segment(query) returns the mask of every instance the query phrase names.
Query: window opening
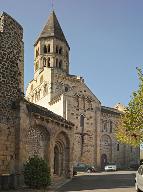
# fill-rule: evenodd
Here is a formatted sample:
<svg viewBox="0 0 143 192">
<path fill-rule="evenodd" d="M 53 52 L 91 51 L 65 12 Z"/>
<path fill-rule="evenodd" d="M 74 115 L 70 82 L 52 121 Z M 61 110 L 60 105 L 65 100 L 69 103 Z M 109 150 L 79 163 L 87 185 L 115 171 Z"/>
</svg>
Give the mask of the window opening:
<svg viewBox="0 0 143 192">
<path fill-rule="evenodd" d="M 44 53 L 47 53 L 47 48 L 45 44 L 43 49 Z"/>
<path fill-rule="evenodd" d="M 50 53 L 50 44 L 48 44 L 48 53 Z"/>
</svg>

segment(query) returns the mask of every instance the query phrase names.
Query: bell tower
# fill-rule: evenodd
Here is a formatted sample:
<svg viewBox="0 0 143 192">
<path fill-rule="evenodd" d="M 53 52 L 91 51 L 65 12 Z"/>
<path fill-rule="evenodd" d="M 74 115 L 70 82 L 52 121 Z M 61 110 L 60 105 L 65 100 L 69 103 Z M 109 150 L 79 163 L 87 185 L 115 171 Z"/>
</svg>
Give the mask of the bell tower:
<svg viewBox="0 0 143 192">
<path fill-rule="evenodd" d="M 69 72 L 69 52 L 70 48 L 67 42 L 63 32 L 59 23 L 56 16 L 54 11 L 52 11 L 49 17 L 48 21 L 44 27 L 40 35 L 34 45 L 34 80 L 45 68 L 54 69 L 58 71 L 58 72 L 68 74 Z"/>
<path fill-rule="evenodd" d="M 29 82 L 26 92 L 26 98 L 30 101 L 39 105 L 41 105 L 45 107 L 50 108 L 49 103 L 55 97 L 63 92 L 64 86 L 60 87 L 59 76 L 63 76 L 64 77 L 68 76 L 69 72 L 69 54 L 70 48 L 59 23 L 54 11 L 52 11 L 48 19 L 48 21 L 37 39 L 34 45 L 34 76 L 33 80 Z M 59 86 L 60 88 L 58 89 Z"/>
</svg>

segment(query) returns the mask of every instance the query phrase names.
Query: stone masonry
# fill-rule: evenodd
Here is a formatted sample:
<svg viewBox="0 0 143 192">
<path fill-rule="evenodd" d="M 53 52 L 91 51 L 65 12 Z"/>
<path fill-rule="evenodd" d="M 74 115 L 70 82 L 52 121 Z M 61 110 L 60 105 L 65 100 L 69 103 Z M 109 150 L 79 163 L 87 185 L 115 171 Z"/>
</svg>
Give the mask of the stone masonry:
<svg viewBox="0 0 143 192">
<path fill-rule="evenodd" d="M 0 174 L 6 174 L 12 172 L 15 168 L 16 164 L 16 160 L 18 160 L 18 151 L 17 146 L 18 148 L 17 142 L 15 138 L 18 136 L 19 132 L 19 109 L 15 110 L 16 101 L 20 99 L 21 93 L 22 95 L 24 85 L 23 84 L 23 40 L 22 42 L 23 36 L 23 30 L 21 26 L 12 18 L 6 13 L 2 13 L 0 16 L 0 88 L 1 86 L 0 95 L 0 133 L 1 131 L 0 138 L 0 144 L 1 148 L 0 153 Z"/>
</svg>

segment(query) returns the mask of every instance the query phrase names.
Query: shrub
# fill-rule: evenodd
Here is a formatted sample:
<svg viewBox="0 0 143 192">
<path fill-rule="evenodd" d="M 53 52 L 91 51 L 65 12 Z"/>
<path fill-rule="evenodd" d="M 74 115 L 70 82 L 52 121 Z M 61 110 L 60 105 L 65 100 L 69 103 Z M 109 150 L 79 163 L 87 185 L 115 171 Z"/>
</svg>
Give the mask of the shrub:
<svg viewBox="0 0 143 192">
<path fill-rule="evenodd" d="M 46 161 L 36 155 L 34 156 L 29 158 L 27 162 L 25 163 L 24 168 L 24 178 L 25 184 L 31 188 L 44 188 L 49 185 L 50 185 L 51 182 L 50 173 L 48 166 Z"/>
</svg>

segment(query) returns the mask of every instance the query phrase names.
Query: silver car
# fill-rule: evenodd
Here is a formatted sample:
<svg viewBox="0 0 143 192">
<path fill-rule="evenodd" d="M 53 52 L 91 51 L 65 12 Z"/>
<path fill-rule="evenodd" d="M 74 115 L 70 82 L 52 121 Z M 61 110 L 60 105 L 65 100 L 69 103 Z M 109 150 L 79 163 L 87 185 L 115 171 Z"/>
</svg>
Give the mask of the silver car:
<svg viewBox="0 0 143 192">
<path fill-rule="evenodd" d="M 104 168 L 105 171 L 116 171 L 117 169 L 117 165 L 113 163 L 109 163 L 111 164 L 107 164 Z"/>
<path fill-rule="evenodd" d="M 137 192 L 139 192 L 143 191 L 143 165 L 140 165 L 140 166 L 137 171 L 136 173 L 135 182 L 135 188 Z"/>
</svg>

